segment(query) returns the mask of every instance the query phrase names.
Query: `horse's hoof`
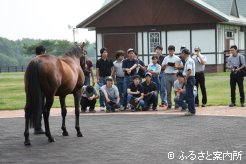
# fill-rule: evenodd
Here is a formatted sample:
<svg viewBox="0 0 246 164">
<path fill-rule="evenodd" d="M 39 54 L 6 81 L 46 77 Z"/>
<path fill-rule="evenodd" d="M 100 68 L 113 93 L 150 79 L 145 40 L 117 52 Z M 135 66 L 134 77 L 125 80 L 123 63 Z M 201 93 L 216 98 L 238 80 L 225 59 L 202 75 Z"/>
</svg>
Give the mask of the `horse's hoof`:
<svg viewBox="0 0 246 164">
<path fill-rule="evenodd" d="M 65 136 L 69 136 L 68 132 L 66 131 L 67 132 L 63 132 L 62 135 Z"/>
<path fill-rule="evenodd" d="M 55 138 L 52 137 L 48 139 L 48 142 L 55 142 Z"/>
<path fill-rule="evenodd" d="M 26 146 L 30 146 L 31 144 L 29 139 L 28 141 L 24 141 L 24 145 Z"/>
<path fill-rule="evenodd" d="M 77 135 L 77 137 L 83 137 L 83 134 L 80 132 L 78 132 Z"/>
</svg>

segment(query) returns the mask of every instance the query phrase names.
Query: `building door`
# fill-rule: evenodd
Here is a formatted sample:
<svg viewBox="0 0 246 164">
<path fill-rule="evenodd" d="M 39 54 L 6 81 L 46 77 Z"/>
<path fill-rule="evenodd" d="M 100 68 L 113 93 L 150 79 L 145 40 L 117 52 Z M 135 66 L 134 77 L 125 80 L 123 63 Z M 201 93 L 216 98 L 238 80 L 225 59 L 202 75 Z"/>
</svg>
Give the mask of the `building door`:
<svg viewBox="0 0 246 164">
<path fill-rule="evenodd" d="M 104 34 L 103 39 L 103 46 L 107 48 L 109 54 L 109 58 L 111 59 L 115 59 L 115 55 L 116 51 L 121 50 L 125 51 L 126 52 L 128 48 L 132 48 L 136 50 L 136 34 L 134 33 L 123 33 L 121 34 Z"/>
</svg>

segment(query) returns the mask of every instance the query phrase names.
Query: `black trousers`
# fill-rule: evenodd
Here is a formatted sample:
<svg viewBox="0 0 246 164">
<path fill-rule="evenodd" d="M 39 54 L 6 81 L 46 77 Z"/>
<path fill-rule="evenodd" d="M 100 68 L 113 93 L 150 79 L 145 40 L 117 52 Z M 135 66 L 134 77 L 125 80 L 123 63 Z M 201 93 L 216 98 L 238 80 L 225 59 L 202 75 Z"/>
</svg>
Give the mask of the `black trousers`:
<svg viewBox="0 0 246 164">
<path fill-rule="evenodd" d="M 90 110 L 94 110 L 95 109 L 96 99 L 90 100 L 87 98 L 82 96 L 81 99 L 80 103 L 81 105 L 81 110 L 82 110 L 86 111 L 86 107 L 87 109 L 88 105 Z"/>
<path fill-rule="evenodd" d="M 195 84 L 197 88 L 197 93 L 198 91 L 199 86 L 200 86 L 202 95 L 202 104 L 207 104 L 207 96 L 205 84 L 205 77 L 204 72 L 198 72 L 200 73 L 195 73 L 196 84 Z M 199 104 L 199 100 L 198 93 L 195 99 L 195 104 Z"/>
<path fill-rule="evenodd" d="M 236 89 L 236 84 L 238 84 L 239 91 L 240 95 L 240 103 L 243 104 L 244 104 L 245 100 L 244 87 L 243 83 L 244 79 L 240 73 L 234 74 L 235 73 L 231 73 L 230 75 L 230 79 L 231 95 L 231 103 L 234 103 L 235 105 L 236 99 L 235 91 Z"/>
</svg>

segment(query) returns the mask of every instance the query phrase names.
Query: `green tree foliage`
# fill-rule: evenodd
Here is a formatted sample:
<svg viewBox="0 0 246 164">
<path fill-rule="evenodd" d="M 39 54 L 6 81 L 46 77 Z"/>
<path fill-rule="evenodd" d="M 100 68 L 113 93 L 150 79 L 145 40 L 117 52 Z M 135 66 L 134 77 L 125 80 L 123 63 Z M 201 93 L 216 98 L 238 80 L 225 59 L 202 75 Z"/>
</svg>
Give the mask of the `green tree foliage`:
<svg viewBox="0 0 246 164">
<path fill-rule="evenodd" d="M 35 54 L 35 48 L 40 45 L 43 45 L 46 49 L 47 54 L 55 55 L 57 56 L 61 56 L 65 54 L 73 45 L 74 44 L 66 40 L 45 40 L 33 39 L 25 38 L 21 40 L 12 41 L 5 38 L 0 37 L 0 67 L 7 66 L 25 66 Z M 88 52 L 88 57 L 94 62 L 96 59 L 96 54 L 95 43 L 91 43 L 87 40 L 85 40 L 85 47 Z"/>
</svg>

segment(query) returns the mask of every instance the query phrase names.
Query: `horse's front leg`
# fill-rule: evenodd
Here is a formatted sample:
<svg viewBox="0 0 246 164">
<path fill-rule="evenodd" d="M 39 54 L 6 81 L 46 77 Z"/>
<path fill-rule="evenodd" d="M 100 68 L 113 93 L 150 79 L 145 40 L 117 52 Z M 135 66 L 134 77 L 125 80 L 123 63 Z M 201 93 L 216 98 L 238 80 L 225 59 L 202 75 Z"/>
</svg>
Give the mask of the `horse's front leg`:
<svg viewBox="0 0 246 164">
<path fill-rule="evenodd" d="M 66 105 L 65 100 L 66 96 L 59 96 L 60 103 L 61 107 L 62 123 L 61 129 L 63 130 L 62 136 L 63 135 L 64 136 L 68 136 L 69 135 L 67 131 L 65 121 L 67 113 Z"/>
<path fill-rule="evenodd" d="M 51 142 L 55 142 L 54 136 L 53 138 L 50 132 L 49 124 L 49 120 L 50 110 L 54 100 L 54 97 L 51 97 L 47 98 L 46 96 L 46 101 L 45 106 L 43 112 L 44 121 L 45 125 L 45 133 L 48 138 L 48 141 Z"/>
<path fill-rule="evenodd" d="M 80 130 L 79 119 L 80 112 L 79 111 L 79 104 L 81 96 L 81 92 L 82 91 L 78 90 L 73 93 L 74 97 L 75 112 L 75 117 L 76 119 L 75 124 L 75 128 L 77 131 L 77 136 L 79 137 L 83 137 L 83 136 Z"/>
</svg>

